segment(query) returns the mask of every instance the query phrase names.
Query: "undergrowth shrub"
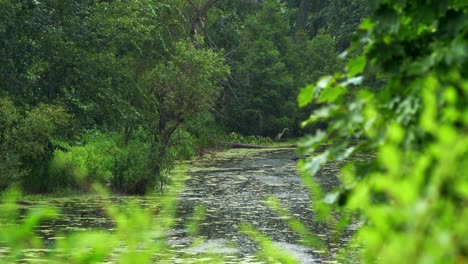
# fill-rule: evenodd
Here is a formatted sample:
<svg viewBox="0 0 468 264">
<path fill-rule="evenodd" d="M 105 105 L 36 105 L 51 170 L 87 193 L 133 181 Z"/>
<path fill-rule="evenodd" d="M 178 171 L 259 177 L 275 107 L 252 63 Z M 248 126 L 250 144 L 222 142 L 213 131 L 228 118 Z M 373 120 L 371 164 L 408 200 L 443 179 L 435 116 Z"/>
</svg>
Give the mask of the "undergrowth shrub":
<svg viewBox="0 0 468 264">
<path fill-rule="evenodd" d="M 174 134 L 171 139 L 172 147 L 168 150 L 170 151 L 169 155 L 171 155 L 173 159 L 187 160 L 193 157 L 196 153 L 196 147 L 200 147 L 198 139 L 195 136 L 184 130 L 180 130 Z"/>
<path fill-rule="evenodd" d="M 191 118 L 184 124 L 183 129 L 189 133 L 193 137 L 194 141 L 193 145 L 197 148 L 209 148 L 215 145 L 216 141 L 221 140 L 225 133 L 213 115 L 209 113 L 203 113 L 195 116 Z"/>
<path fill-rule="evenodd" d="M 182 129 L 173 134 L 169 146 L 152 144 L 148 133 L 143 127 L 134 131 L 130 140 L 125 145 L 122 136 L 114 133 L 105 133 L 97 131 L 90 131 L 81 136 L 76 145 L 71 146 L 66 143 L 58 141 L 54 143 L 60 147 L 53 152 L 53 158 L 48 171 L 51 182 L 50 189 L 56 191 L 63 189 L 72 189 L 87 190 L 94 182 L 110 186 L 113 191 L 130 194 L 141 194 L 156 188 L 162 191 L 164 187 L 170 180 L 167 172 L 172 169 L 176 160 L 186 160 L 194 156 L 197 148 L 201 144 L 198 137 Z"/>
<path fill-rule="evenodd" d="M 114 157 L 110 185 L 114 191 L 126 193 L 138 193 L 145 192 L 147 187 L 148 183 L 152 182 L 151 174 L 148 166 L 150 149 L 151 147 L 150 141 L 146 139 L 146 137 L 142 131 L 138 131 L 134 139 L 130 140 L 127 146 L 122 147 L 121 151 Z"/>
<path fill-rule="evenodd" d="M 229 142 L 245 144 L 268 145 L 273 143 L 273 141 L 271 138 L 259 136 L 244 136 L 239 133 L 233 132 L 227 135 L 225 140 Z"/>
<path fill-rule="evenodd" d="M 49 169 L 50 176 L 54 181 L 56 189 L 67 188 L 87 189 L 93 183 L 109 184 L 112 174 L 112 170 L 114 163 L 115 156 L 121 151 L 116 144 L 118 138 L 115 135 L 102 133 L 95 131 L 82 136 L 81 143 L 75 146 L 69 147 L 65 150 L 58 149 L 54 151 L 54 156 Z"/>
</svg>

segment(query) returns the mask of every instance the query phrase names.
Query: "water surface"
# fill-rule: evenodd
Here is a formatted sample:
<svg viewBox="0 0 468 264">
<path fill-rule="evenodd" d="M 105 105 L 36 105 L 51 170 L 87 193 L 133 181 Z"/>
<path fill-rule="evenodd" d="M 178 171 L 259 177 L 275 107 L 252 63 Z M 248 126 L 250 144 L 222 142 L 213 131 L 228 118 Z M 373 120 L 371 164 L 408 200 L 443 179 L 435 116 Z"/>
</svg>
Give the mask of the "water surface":
<svg viewBox="0 0 468 264">
<path fill-rule="evenodd" d="M 326 263 L 346 240 L 352 230 L 337 242 L 330 238 L 330 232 L 325 224 L 314 221 L 316 216 L 310 206 L 311 202 L 309 190 L 303 186 L 302 181 L 297 172 L 294 149 L 251 149 L 247 150 L 230 150 L 214 156 L 208 156 L 189 163 L 185 186 L 179 198 L 176 214 L 176 222 L 173 228 L 166 233 L 166 238 L 171 248 L 181 257 L 204 255 L 206 263 L 210 263 L 210 256 L 221 255 L 226 263 L 263 263 L 254 256 L 259 247 L 254 241 L 240 231 L 240 226 L 245 223 L 251 225 L 257 230 L 269 236 L 278 247 L 291 253 L 302 263 Z M 153 208 L 156 212 L 158 207 L 154 197 L 113 196 L 104 201 L 96 195 L 70 198 L 52 198 L 33 203 L 58 208 L 62 214 L 60 219 L 42 224 L 37 232 L 45 239 L 46 245 L 51 246 L 56 241 L 63 238 L 64 234 L 92 229 L 113 230 L 115 226 L 107 216 L 103 207 L 104 202 L 125 206 L 130 201 L 136 201 L 146 208 Z M 322 249 L 303 246 L 301 238 L 290 229 L 282 218 L 266 205 L 265 200 L 273 196 L 280 200 L 282 205 L 295 217 L 299 219 L 315 234 L 327 242 L 331 251 L 325 255 Z M 336 186 L 339 165 L 326 165 L 316 177 L 324 188 L 329 190 Z M 206 210 L 206 215 L 200 224 L 197 238 L 187 234 L 187 223 L 192 218 L 194 207 L 202 205 Z M 35 251 L 29 253 L 28 257 L 40 259 L 40 252 Z M 186 258 L 183 263 L 191 263 Z M 29 208 L 34 205 L 24 205 Z"/>
</svg>

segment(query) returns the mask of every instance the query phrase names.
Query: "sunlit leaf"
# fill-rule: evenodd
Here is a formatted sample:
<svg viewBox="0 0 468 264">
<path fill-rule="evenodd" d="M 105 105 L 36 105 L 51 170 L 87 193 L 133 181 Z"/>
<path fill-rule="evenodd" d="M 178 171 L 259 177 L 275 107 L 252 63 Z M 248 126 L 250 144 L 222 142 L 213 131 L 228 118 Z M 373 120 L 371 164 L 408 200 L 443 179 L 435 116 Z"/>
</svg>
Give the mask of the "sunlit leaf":
<svg viewBox="0 0 468 264">
<path fill-rule="evenodd" d="M 367 31 L 372 29 L 373 28 L 375 24 L 368 18 L 364 19 L 359 27 L 363 30 L 367 30 Z"/>
<path fill-rule="evenodd" d="M 346 88 L 345 88 L 341 86 L 335 86 L 333 87 L 329 87 L 329 88 L 324 90 L 321 94 L 318 101 L 322 103 L 329 102 L 331 103 L 336 101 L 343 96 L 346 92 Z"/>
<path fill-rule="evenodd" d="M 325 76 L 321 77 L 317 83 L 317 87 L 323 89 L 329 86 L 334 79 L 333 76 Z"/>
<path fill-rule="evenodd" d="M 347 66 L 347 71 L 349 76 L 352 77 L 357 76 L 355 75 L 361 74 L 364 70 L 366 66 L 366 57 L 364 56 L 359 56 L 350 60 Z"/>
<path fill-rule="evenodd" d="M 303 107 L 307 105 L 312 102 L 314 95 L 314 87 L 313 85 L 309 85 L 304 88 L 302 88 L 299 94 L 298 98 L 298 102 L 300 107 Z"/>
<path fill-rule="evenodd" d="M 351 78 L 346 80 L 346 81 L 341 83 L 341 85 L 345 87 L 351 84 L 352 85 L 361 85 L 364 79 L 364 77 L 362 76 L 358 76 Z"/>
</svg>

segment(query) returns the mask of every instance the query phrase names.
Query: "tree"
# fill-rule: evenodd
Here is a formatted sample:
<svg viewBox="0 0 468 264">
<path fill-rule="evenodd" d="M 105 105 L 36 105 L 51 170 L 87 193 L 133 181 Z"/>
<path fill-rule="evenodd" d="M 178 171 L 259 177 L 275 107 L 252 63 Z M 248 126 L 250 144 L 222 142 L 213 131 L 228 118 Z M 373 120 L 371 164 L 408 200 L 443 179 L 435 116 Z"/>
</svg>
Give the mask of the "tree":
<svg viewBox="0 0 468 264">
<path fill-rule="evenodd" d="M 150 72 L 146 75 L 145 80 L 150 98 L 148 113 L 151 131 L 153 138 L 149 162 L 155 180 L 167 168 L 164 166 L 171 165 L 168 149 L 171 137 L 175 130 L 185 121 L 192 116 L 202 113 L 210 111 L 214 105 L 221 92 L 219 81 L 224 80 L 229 72 L 229 68 L 225 65 L 224 60 L 219 54 L 209 50 L 203 50 L 197 49 L 191 44 L 184 41 L 177 43 L 174 51 L 169 60 L 159 64 Z"/>
<path fill-rule="evenodd" d="M 17 110 L 23 118 L 25 109 L 43 109 L 42 105 L 68 112 L 73 119 L 67 141 L 91 129 L 110 132 L 123 131 L 124 145 L 128 145 L 136 128 L 143 128 L 160 150 L 156 156 L 165 158 L 172 132 L 188 117 L 209 110 L 220 91 L 216 81 L 222 81 L 228 70 L 219 54 L 211 51 L 195 49 L 191 44 L 184 44 L 189 36 L 186 29 L 190 26 L 196 27 L 216 1 L 211 1 L 197 9 L 197 16 L 192 25 L 187 24 L 192 14 L 186 0 L 155 2 L 151 0 L 129 1 L 53 0 L 37 1 L 23 0 L 18 1 L 1 1 L 0 42 L 0 97 L 6 98 L 5 109 L 18 109 L 8 114 L 12 117 Z M 171 162 L 153 159 L 147 163 L 159 167 L 164 167 Z M 51 155 L 37 160 L 44 167 L 50 162 Z M 48 154 L 52 153 L 54 148 L 61 148 L 49 139 Z M 27 174 L 44 175 L 38 168 L 29 170 Z M 35 136 L 31 141 L 41 144 L 46 142 Z M 153 176 L 156 180 L 161 170 L 156 169 Z M 30 157 L 30 162 L 34 163 L 35 157 Z M 40 118 L 33 122 L 42 122 Z"/>
<path fill-rule="evenodd" d="M 10 99 L 6 98 L 0 98 L 0 192 L 14 183 L 21 186 L 27 191 L 32 192 L 45 192 L 50 191 L 48 169 L 48 162 L 52 156 L 54 148 L 53 142 L 64 137 L 65 128 L 68 124 L 70 117 L 62 107 L 53 106 L 42 104 L 27 111 L 21 110 L 16 107 Z"/>
<path fill-rule="evenodd" d="M 191 18 L 189 33 L 190 37 L 193 39 L 197 33 L 197 28 L 200 28 L 203 32 L 205 36 L 205 37 L 209 37 L 205 25 L 205 19 L 209 10 L 219 1 L 217 0 L 208 0 L 205 2 L 200 3 L 196 4 L 194 0 L 187 0 L 187 1 L 190 5 L 192 9 L 193 14 Z"/>
<path fill-rule="evenodd" d="M 253 134 L 271 136 L 275 135 L 285 127 L 292 126 L 295 109 L 295 105 L 289 100 L 295 97 L 293 78 L 289 70 L 284 57 L 291 45 L 291 39 L 286 35 L 290 30 L 289 20 L 291 16 L 287 7 L 281 2 L 272 0 L 262 3 L 260 10 L 246 18 L 246 28 L 243 34 L 242 43 L 242 52 L 240 64 L 234 70 L 234 77 L 238 84 L 236 91 L 238 100 L 234 100 L 228 110 L 232 118 L 231 125 L 236 130 L 248 134 Z"/>
</svg>

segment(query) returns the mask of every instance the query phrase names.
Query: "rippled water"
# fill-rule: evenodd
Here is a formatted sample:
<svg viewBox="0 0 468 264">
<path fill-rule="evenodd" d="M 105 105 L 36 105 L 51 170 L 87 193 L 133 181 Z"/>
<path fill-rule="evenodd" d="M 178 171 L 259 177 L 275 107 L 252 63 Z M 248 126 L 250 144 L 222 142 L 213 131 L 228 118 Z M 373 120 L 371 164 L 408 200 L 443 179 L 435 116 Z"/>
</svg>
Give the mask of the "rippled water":
<svg viewBox="0 0 468 264">
<path fill-rule="evenodd" d="M 302 220 L 311 231 L 328 242 L 332 252 L 340 247 L 340 243 L 334 244 L 325 225 L 314 222 L 315 214 L 311 209 L 309 191 L 304 187 L 296 169 L 295 155 L 292 149 L 257 149 L 253 150 L 233 150 L 225 152 L 221 155 L 193 162 L 189 165 L 188 179 L 179 199 L 177 210 L 177 221 L 174 228 L 167 233 L 167 240 L 171 247 L 185 257 L 192 255 L 211 253 L 222 255 L 226 263 L 262 263 L 254 256 L 259 246 L 238 229 L 245 222 L 273 239 L 275 245 L 289 252 L 303 263 L 326 263 L 323 252 L 317 248 L 302 247 L 300 237 L 290 230 L 283 219 L 273 212 L 265 203 L 266 198 L 273 196 L 279 199 L 281 203 L 295 217 Z M 62 213 L 60 220 L 43 224 L 38 232 L 46 241 L 46 245 L 50 245 L 55 241 L 62 238 L 60 234 L 94 228 L 113 230 L 113 225 L 102 208 L 102 201 L 94 197 L 48 199 L 40 202 L 60 209 Z M 194 208 L 198 205 L 206 207 L 206 216 L 199 226 L 199 236 L 195 238 L 188 235 L 186 229 L 187 222 L 192 217 Z M 326 166 L 316 178 L 326 189 L 330 189 L 337 184 L 336 174 L 339 166 Z M 137 200 L 145 207 L 154 207 L 153 198 L 120 196 L 110 198 L 113 204 L 124 204 L 130 200 Z M 40 256 L 40 252 L 31 252 L 29 257 Z M 208 256 L 205 263 L 211 263 Z M 347 241 L 345 236 L 341 242 Z M 184 263 L 191 263 L 185 259 Z"/>
<path fill-rule="evenodd" d="M 208 245 L 219 244 L 222 249 L 232 248 L 241 255 L 243 264 L 253 260 L 253 256 L 258 247 L 255 243 L 239 231 L 239 224 L 248 223 L 271 238 L 277 246 L 290 252 L 304 263 L 313 263 L 326 261 L 321 258 L 321 250 L 301 246 L 299 236 L 291 231 L 283 219 L 273 212 L 264 202 L 269 197 L 273 196 L 279 199 L 282 205 L 290 211 L 293 216 L 302 220 L 314 233 L 323 238 L 328 237 L 328 231 L 325 225 L 314 222 L 315 215 L 310 206 L 310 194 L 308 189 L 303 186 L 302 181 L 297 172 L 294 151 L 290 149 L 272 150 L 249 150 L 241 157 L 236 157 L 234 149 L 230 158 L 201 162 L 189 172 L 191 178 L 187 181 L 185 190 L 182 194 L 179 211 L 182 217 L 188 217 L 196 204 L 201 204 L 207 208 L 208 212 L 205 220 L 202 224 L 201 235 L 206 237 Z M 325 189 L 330 189 L 337 184 L 337 179 L 334 175 L 338 172 L 338 166 L 326 166 L 317 177 Z M 203 250 L 203 247 L 195 250 Z M 176 238 L 174 243 L 178 243 Z"/>
</svg>

